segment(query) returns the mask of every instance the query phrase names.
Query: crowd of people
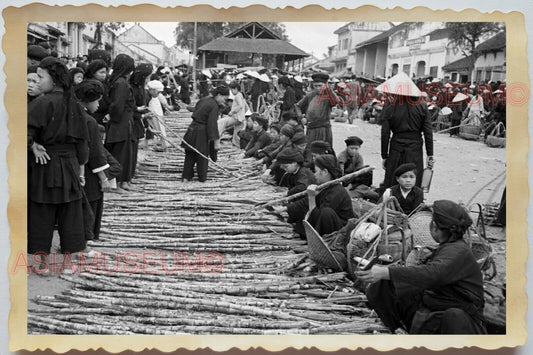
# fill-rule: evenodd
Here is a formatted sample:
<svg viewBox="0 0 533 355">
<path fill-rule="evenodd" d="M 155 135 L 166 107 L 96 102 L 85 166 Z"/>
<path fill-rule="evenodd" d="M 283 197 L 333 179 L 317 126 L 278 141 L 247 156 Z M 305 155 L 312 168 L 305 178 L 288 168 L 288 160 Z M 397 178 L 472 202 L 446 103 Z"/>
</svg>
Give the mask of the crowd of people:
<svg viewBox="0 0 533 355">
<path fill-rule="evenodd" d="M 307 195 L 278 208 L 277 212 L 286 212 L 296 234 L 305 239 L 304 220 L 322 236 L 341 230 L 355 217 L 351 198 L 361 197 L 375 203 L 394 197 L 398 200 L 401 212 L 409 215 L 423 203 L 424 197 L 420 187 L 422 170 L 435 166 L 431 107 L 453 106 L 451 125 L 458 126 L 464 118 L 475 117 L 481 121 L 489 111 L 505 123 L 505 108 L 501 93 L 496 92 L 497 101 L 485 101 L 483 94 L 490 86 L 473 87 L 472 98 L 460 86 L 444 85 L 436 91 L 430 80 L 422 89 L 408 77 L 402 83 L 410 89 L 403 94 L 391 89 L 399 80 L 396 76 L 384 82 L 385 89 L 360 84 L 355 78 L 332 81 L 328 74 L 319 72 L 306 76 L 275 70 L 221 71 L 201 70 L 195 83 L 190 82 L 190 72 L 183 68 L 137 63 L 127 54 L 118 54 L 113 60 L 106 51 L 95 49 L 74 61 L 68 58 L 59 58 L 38 45 L 29 45 L 28 54 L 28 253 L 38 255 L 43 261 L 50 252 L 54 228 L 57 224 L 62 253 L 93 253 L 87 247 L 86 240 L 98 239 L 103 211 L 103 193 L 125 193 L 138 190 L 132 182 L 136 170 L 138 149 L 150 147 L 150 141 L 157 139 L 152 149 L 163 151 L 168 149 L 165 115 L 169 111 L 188 108 L 192 113 L 192 120 L 181 142 L 185 155 L 182 176 L 183 183 L 193 181 L 196 172 L 198 182 L 206 182 L 209 160 L 216 161 L 221 144 L 231 144 L 242 150 L 239 159 L 254 159 L 263 170 L 264 183 L 287 187 L 287 197 L 305 191 Z M 462 214 L 462 208 L 450 201 L 435 203 L 431 233 L 440 245 L 434 257 L 425 264 L 414 267 L 394 268 L 375 267 L 359 274 L 362 279 L 381 283 L 369 290 L 369 301 L 392 332 L 401 327 L 421 332 L 430 330 L 425 324 L 438 311 L 443 322 L 431 329 L 436 332 L 483 332 L 483 322 L 479 312 L 482 296 L 481 272 L 474 267 L 462 238 L 471 221 Z M 358 111 L 366 112 L 378 102 L 384 102 L 380 113 L 381 133 L 381 152 L 386 178 L 377 188 L 373 187 L 372 171 L 358 172 L 366 167 L 361 150 L 363 139 L 357 136 L 345 137 L 345 148 L 337 154 L 333 149 L 331 111 L 340 106 L 350 116 Z M 439 302 L 428 304 L 427 289 L 439 289 L 444 284 L 447 288 Z M 438 265 L 457 265 L 459 257 L 469 272 L 449 274 Z M 398 310 L 398 298 L 416 292 L 418 299 Z M 449 317 L 463 317 L 470 326 L 454 327 Z M 416 318 L 422 308 L 429 311 L 424 321 Z M 424 280 L 414 287 L 415 277 Z M 461 302 L 457 302 L 456 290 L 461 296 Z"/>
</svg>

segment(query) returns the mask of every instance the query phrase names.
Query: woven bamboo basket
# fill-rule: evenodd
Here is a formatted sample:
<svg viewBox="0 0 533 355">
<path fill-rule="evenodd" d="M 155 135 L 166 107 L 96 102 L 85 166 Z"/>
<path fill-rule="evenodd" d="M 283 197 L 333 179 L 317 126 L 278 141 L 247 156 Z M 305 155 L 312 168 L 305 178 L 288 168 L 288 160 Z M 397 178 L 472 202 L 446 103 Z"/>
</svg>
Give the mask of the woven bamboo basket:
<svg viewBox="0 0 533 355">
<path fill-rule="evenodd" d="M 305 220 L 304 219 L 303 223 L 306 234 L 310 259 L 322 266 L 328 267 L 336 271 L 342 271 L 342 267 L 336 259 L 327 245 L 322 238 L 313 227 L 310 223 Z"/>
</svg>

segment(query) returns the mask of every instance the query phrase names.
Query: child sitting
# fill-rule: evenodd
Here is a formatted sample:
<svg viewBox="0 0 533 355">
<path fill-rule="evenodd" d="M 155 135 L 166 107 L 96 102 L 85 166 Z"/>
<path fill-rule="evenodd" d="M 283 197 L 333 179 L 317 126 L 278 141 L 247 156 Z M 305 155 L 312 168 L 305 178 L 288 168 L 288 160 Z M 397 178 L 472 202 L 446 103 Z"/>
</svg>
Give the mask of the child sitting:
<svg viewBox="0 0 533 355">
<path fill-rule="evenodd" d="M 245 158 L 256 157 L 257 151 L 266 147 L 271 143 L 271 137 L 266 131 L 268 127 L 268 120 L 262 116 L 254 112 L 251 117 L 253 122 L 253 128 L 254 134 L 252 138 L 245 148 L 245 152 L 239 156 L 241 158 Z"/>
<path fill-rule="evenodd" d="M 337 157 L 342 174 L 342 176 L 355 172 L 365 167 L 363 158 L 359 151 L 363 141 L 362 139 L 356 136 L 351 136 L 345 139 L 346 149 L 341 152 Z M 372 185 L 373 176 L 372 171 L 355 177 L 346 183 L 346 185 L 351 184 L 350 189 L 354 189 L 360 185 L 365 185 L 370 188 Z"/>
<path fill-rule="evenodd" d="M 163 84 L 158 80 L 152 80 L 147 83 L 148 92 L 151 97 L 148 107 L 152 115 L 148 120 L 149 126 L 147 129 L 151 131 L 154 134 L 159 136 L 159 147 L 155 148 L 156 151 L 165 151 L 167 147 L 166 136 L 166 131 L 164 123 L 164 114 L 163 107 L 159 98 L 160 93 L 164 90 Z"/>
<path fill-rule="evenodd" d="M 394 196 L 398 201 L 400 206 L 404 213 L 408 215 L 412 213 L 419 205 L 423 203 L 424 198 L 424 194 L 422 189 L 416 186 L 415 187 L 417 172 L 416 165 L 413 163 L 408 163 L 400 165 L 395 171 L 394 175 L 398 184 L 386 189 L 381 200 L 385 200 L 392 196 Z"/>
</svg>

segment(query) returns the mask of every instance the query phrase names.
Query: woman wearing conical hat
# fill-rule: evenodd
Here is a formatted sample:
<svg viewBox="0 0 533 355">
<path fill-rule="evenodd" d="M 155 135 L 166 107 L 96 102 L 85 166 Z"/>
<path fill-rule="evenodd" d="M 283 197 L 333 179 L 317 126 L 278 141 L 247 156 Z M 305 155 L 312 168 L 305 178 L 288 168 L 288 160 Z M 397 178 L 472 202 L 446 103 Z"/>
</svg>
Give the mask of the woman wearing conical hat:
<svg viewBox="0 0 533 355">
<path fill-rule="evenodd" d="M 433 154 L 433 136 L 431 120 L 427 106 L 423 99 L 421 92 L 407 75 L 403 71 L 380 85 L 375 89 L 384 93 L 387 99 L 383 111 L 383 118 L 381 134 L 381 152 L 385 174 L 383 190 L 395 184 L 394 172 L 399 165 L 407 163 L 416 163 L 418 173 L 417 181 L 419 187 L 422 180 L 422 173 L 424 169 L 423 150 L 423 143 L 425 143 L 428 167 L 432 168 L 434 163 Z"/>
</svg>

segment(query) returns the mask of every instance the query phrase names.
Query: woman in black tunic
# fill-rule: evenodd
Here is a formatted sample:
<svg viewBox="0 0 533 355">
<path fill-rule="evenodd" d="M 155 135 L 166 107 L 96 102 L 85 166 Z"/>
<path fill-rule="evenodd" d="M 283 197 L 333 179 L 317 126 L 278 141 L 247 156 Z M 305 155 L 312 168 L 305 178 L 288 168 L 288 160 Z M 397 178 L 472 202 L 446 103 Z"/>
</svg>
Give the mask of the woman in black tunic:
<svg viewBox="0 0 533 355">
<path fill-rule="evenodd" d="M 482 273 L 470 248 L 463 238 L 472 221 L 465 209 L 452 201 L 440 200 L 433 203 L 433 219 L 429 226 L 432 237 L 439 245 L 427 260 L 418 265 L 399 267 L 374 266 L 368 271 L 362 271 L 355 273 L 359 279 L 371 283 L 366 292 L 369 303 L 389 329 L 397 333 L 399 328 L 412 334 L 486 334 L 483 315 L 484 305 L 484 294 Z"/>
<path fill-rule="evenodd" d="M 219 135 L 217 121 L 219 117 L 220 106 L 223 106 L 229 95 L 229 89 L 224 86 L 219 86 L 214 89 L 210 95 L 199 100 L 192 115 L 193 120 L 184 136 L 184 141 L 189 144 L 182 143 L 182 147 L 185 148 L 185 157 L 182 175 L 183 181 L 189 181 L 193 178 L 195 164 L 199 182 L 205 182 L 207 178 L 208 160 L 193 150 L 190 146 L 194 147 L 196 150 L 206 157 L 210 155 L 210 153 L 219 149 Z"/>
<path fill-rule="evenodd" d="M 83 181 L 82 167 L 88 160 L 87 127 L 82 117 L 81 108 L 71 91 L 68 68 L 56 58 L 48 57 L 42 60 L 37 70 L 40 80 L 40 88 L 44 95 L 35 99 L 28 107 L 28 148 L 33 154 L 28 177 L 30 187 L 28 213 L 28 254 L 40 253 L 42 261 L 50 251 L 54 227 L 57 223 L 62 253 L 74 253 L 82 251 L 86 248 L 83 220 L 82 201 L 82 187 Z"/>
<path fill-rule="evenodd" d="M 139 140 L 145 137 L 145 126 L 142 120 L 146 117 L 149 110 L 147 106 L 150 99 L 150 97 L 147 93 L 145 87 L 153 70 L 153 66 L 148 63 L 142 63 L 137 65 L 130 79 L 130 83 L 135 101 L 135 108 L 133 114 L 133 139 L 134 137 L 132 148 L 133 153 L 132 176 L 135 175 L 138 154 Z"/>
<path fill-rule="evenodd" d="M 133 144 L 134 140 L 133 129 L 133 113 L 135 109 L 135 102 L 130 84 L 129 83 L 129 78 L 134 69 L 134 60 L 129 56 L 125 54 L 119 54 L 115 59 L 113 66 L 113 71 L 108 81 L 109 89 L 109 121 L 106 128 L 106 140 L 105 145 L 111 154 L 115 157 L 122 167 L 122 173 L 117 179 L 120 188 L 129 191 L 138 190 L 130 184 L 133 174 Z"/>
<path fill-rule="evenodd" d="M 433 135 L 431 119 L 427 107 L 426 103 L 416 98 L 410 98 L 409 96 L 395 95 L 390 95 L 383 110 L 383 118 L 381 132 L 381 153 L 385 170 L 385 176 L 382 188 L 385 189 L 395 184 L 394 172 L 399 165 L 406 163 L 414 163 L 417 167 L 417 186 L 420 187 L 424 166 L 422 145 L 424 141 L 428 158 L 427 163 L 428 167 L 432 168 L 434 163 L 433 154 Z M 424 136 L 424 140 L 422 140 L 422 132 Z"/>
<path fill-rule="evenodd" d="M 82 115 L 87 125 L 89 138 L 88 140 L 89 152 L 88 161 L 85 168 L 85 178 L 86 182 L 84 188 L 87 199 L 94 215 L 94 226 L 92 233 L 94 239 L 99 239 L 99 235 L 103 210 L 103 192 L 111 192 L 111 186 L 105 172 L 110 166 L 107 161 L 106 152 L 101 139 L 97 122 L 90 114 L 98 109 L 98 103 L 102 96 L 104 91 L 103 85 L 98 80 L 90 79 L 82 82 L 76 86 L 75 93 L 83 108 Z"/>
<path fill-rule="evenodd" d="M 278 83 L 280 90 L 283 94 L 283 96 L 281 100 L 280 113 L 278 120 L 283 124 L 288 123 L 283 120 L 284 118 L 284 114 L 288 112 L 296 113 L 295 108 L 296 98 L 294 89 L 290 80 L 287 76 L 283 76 L 279 78 Z"/>
<path fill-rule="evenodd" d="M 94 59 L 89 63 L 85 72 L 85 79 L 95 79 L 101 82 L 104 86 L 104 93 L 102 97 L 99 102 L 99 107 L 95 112 L 91 114 L 96 120 L 99 124 L 104 125 L 104 117 L 108 114 L 109 102 L 108 92 L 107 81 L 108 64 L 104 60 L 100 59 Z"/>
<path fill-rule="evenodd" d="M 294 230 L 301 235 L 305 235 L 302 222 L 309 210 L 308 221 L 321 236 L 331 233 L 340 229 L 347 223 L 348 219 L 355 217 L 350 196 L 341 183 L 335 183 L 317 193 L 316 190 L 317 185 L 308 185 L 307 190 L 308 198 L 303 198 L 288 204 L 287 209 L 289 217 L 287 222 L 295 223 Z M 340 177 L 340 171 L 336 157 L 332 155 L 320 155 L 315 158 L 315 176 L 317 184 L 322 184 Z"/>
</svg>

